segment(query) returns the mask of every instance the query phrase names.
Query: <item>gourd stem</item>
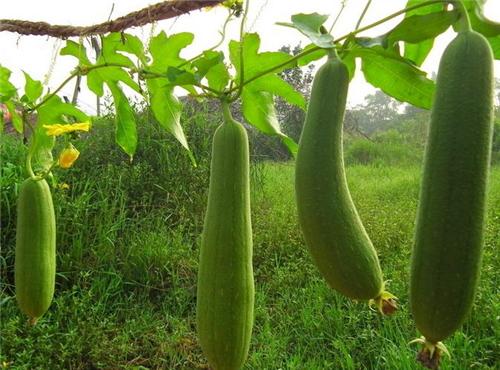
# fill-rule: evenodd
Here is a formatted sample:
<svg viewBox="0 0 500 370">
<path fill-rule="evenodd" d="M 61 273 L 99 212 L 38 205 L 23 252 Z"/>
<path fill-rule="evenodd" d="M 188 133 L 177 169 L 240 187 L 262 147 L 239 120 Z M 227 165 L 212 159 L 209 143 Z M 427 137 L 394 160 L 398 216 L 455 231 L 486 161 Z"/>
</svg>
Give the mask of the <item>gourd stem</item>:
<svg viewBox="0 0 500 370">
<path fill-rule="evenodd" d="M 328 58 L 334 60 L 339 59 L 339 56 L 335 48 L 329 48 L 328 50 L 327 48 Z"/>
<path fill-rule="evenodd" d="M 26 168 L 26 172 L 27 171 L 30 178 L 35 179 L 36 177 L 36 176 L 32 168 L 32 151 L 31 146 L 27 155 L 25 164 Z"/>
<path fill-rule="evenodd" d="M 456 30 L 458 32 L 470 31 L 472 29 L 471 26 L 470 19 L 466 9 L 462 1 L 463 0 L 458 0 L 453 2 L 453 6 L 457 8 L 461 14 L 461 18 L 460 19 L 457 23 Z"/>
<path fill-rule="evenodd" d="M 233 118 L 231 113 L 229 104 L 227 101 L 223 100 L 222 101 L 222 106 L 224 121 L 225 123 L 233 121 Z"/>
</svg>

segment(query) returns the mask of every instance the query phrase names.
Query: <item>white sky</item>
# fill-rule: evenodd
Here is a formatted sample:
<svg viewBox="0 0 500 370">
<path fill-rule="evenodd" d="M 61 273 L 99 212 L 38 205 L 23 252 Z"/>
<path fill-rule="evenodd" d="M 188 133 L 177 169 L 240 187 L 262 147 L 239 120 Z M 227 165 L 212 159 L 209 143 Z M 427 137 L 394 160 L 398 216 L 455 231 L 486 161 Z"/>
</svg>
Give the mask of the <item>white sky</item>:
<svg viewBox="0 0 500 370">
<path fill-rule="evenodd" d="M 106 21 L 114 3 L 112 19 L 158 2 L 154 0 L 121 1 L 117 0 L 45 0 L 17 0 L 15 1 L 2 1 L 0 9 L 0 18 L 42 21 L 54 24 L 90 25 Z M 305 46 L 309 41 L 298 32 L 292 29 L 275 25 L 279 21 L 289 21 L 292 14 L 317 12 L 321 14 L 330 14 L 330 22 L 334 19 L 340 8 L 341 0 L 251 0 L 247 24 L 247 31 L 260 33 L 262 42 L 260 51 L 273 51 L 285 44 L 294 46 L 300 42 Z M 0 35 L 0 63 L 14 72 L 11 79 L 16 86 L 24 86 L 24 78 L 21 71 L 27 71 L 34 79 L 43 80 L 49 69 L 54 51 L 59 46 L 64 46 L 64 42 L 51 38 L 40 36 L 21 36 L 3 31 Z M 168 34 L 186 31 L 193 32 L 195 36 L 194 43 L 183 51 L 182 57 L 190 57 L 211 46 L 219 40 L 219 31 L 227 13 L 225 9 L 218 7 L 208 11 L 197 11 L 174 20 L 159 21 L 155 29 L 155 33 L 163 30 Z M 333 32 L 335 36 L 343 35 L 352 30 L 367 0 L 347 0 L 347 5 Z M 366 25 L 403 8 L 407 0 L 373 0 L 370 8 L 361 25 Z M 54 90 L 76 65 L 76 59 L 69 56 L 58 56 L 48 84 Z M 348 100 L 348 104 L 352 106 L 363 102 L 364 96 L 374 91 L 373 87 L 365 82 L 361 73 L 357 73 L 350 87 Z M 428 73 L 437 70 L 439 59 L 446 45 L 453 37 L 453 32 L 449 30 L 438 38 L 433 50 L 422 67 Z M 90 113 L 95 113 L 95 99 L 83 83 L 79 103 L 82 109 Z M 500 23 L 500 0 L 488 0 L 485 6 L 485 16 Z M 402 16 L 368 31 L 364 36 L 375 36 L 387 31 L 401 20 Z M 126 30 L 147 41 L 151 30 L 150 26 Z M 229 25 L 227 40 L 238 38 L 239 24 L 236 19 Z M 62 90 L 62 94 L 71 98 L 74 84 L 70 83 Z M 495 61 L 495 75 L 500 78 L 500 62 Z"/>
</svg>

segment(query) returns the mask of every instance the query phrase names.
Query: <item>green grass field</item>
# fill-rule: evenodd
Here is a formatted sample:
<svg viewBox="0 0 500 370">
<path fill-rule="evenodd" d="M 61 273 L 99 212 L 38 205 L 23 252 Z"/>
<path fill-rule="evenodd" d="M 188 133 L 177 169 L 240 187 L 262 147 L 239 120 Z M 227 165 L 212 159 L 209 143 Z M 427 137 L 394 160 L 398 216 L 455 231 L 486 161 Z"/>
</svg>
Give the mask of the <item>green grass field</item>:
<svg viewBox="0 0 500 370">
<path fill-rule="evenodd" d="M 113 177 L 114 182 L 89 178 L 74 180 L 69 190 L 54 190 L 58 221 L 58 267 L 56 295 L 51 308 L 35 327 L 29 327 L 16 306 L 12 284 L 13 238 L 3 238 L 1 259 L 2 285 L 0 300 L 1 338 L 0 366 L 15 369 L 200 369 L 209 368 L 197 343 L 195 328 L 196 275 L 199 243 L 205 194 L 201 188 L 199 199 L 187 201 L 194 194 L 187 191 L 175 201 L 191 205 L 173 210 L 166 206 L 152 207 L 148 193 L 137 197 L 132 210 L 120 187 L 123 172 L 102 174 Z M 315 269 L 305 247 L 297 222 L 293 186 L 293 164 L 266 163 L 253 170 L 253 204 L 254 264 L 256 288 L 255 324 L 250 353 L 245 369 L 419 369 L 414 360 L 416 348 L 407 345 L 417 334 L 408 311 L 408 287 L 410 259 L 420 171 L 419 166 L 350 166 L 347 171 L 352 194 L 366 228 L 377 248 L 390 291 L 399 297 L 400 310 L 395 316 L 383 318 L 369 309 L 366 303 L 350 301 L 328 288 Z M 500 326 L 499 274 L 500 206 L 500 166 L 493 169 L 490 184 L 488 221 L 481 281 L 473 310 L 463 328 L 446 342 L 453 358 L 444 360 L 442 369 L 498 369 Z M 145 189 L 150 185 L 142 175 L 137 184 Z M 3 210 L 1 218 L 14 217 Z M 141 212 L 141 205 L 149 204 L 147 211 Z"/>
<path fill-rule="evenodd" d="M 196 281 L 199 245 L 208 186 L 210 138 L 217 121 L 208 126 L 206 113 L 198 112 L 183 121 L 199 165 L 193 168 L 187 156 L 167 133 L 152 124 L 139 124 L 141 140 L 132 164 L 113 142 L 114 132 L 108 121 L 96 124 L 90 137 L 84 136 L 75 143 L 82 153 L 75 167 L 68 171 L 54 171 L 58 185 L 52 187 L 57 220 L 57 269 L 56 294 L 51 307 L 35 327 L 30 327 L 16 305 L 14 283 L 15 207 L 18 185 L 22 180 L 23 146 L 6 136 L 0 138 L 1 180 L 0 329 L 0 368 L 53 370 L 64 369 L 209 369 L 197 341 L 195 323 Z M 318 274 L 308 254 L 297 223 L 294 195 L 293 163 L 256 162 L 252 164 L 252 206 L 256 295 L 254 334 L 245 370 L 314 369 L 420 369 L 414 360 L 417 348 L 407 343 L 418 336 L 408 311 L 408 286 L 411 249 L 420 175 L 421 147 L 397 142 L 357 139 L 346 147 L 347 174 L 354 201 L 378 252 L 389 290 L 399 297 L 400 310 L 394 316 L 384 318 L 369 309 L 366 302 L 353 302 L 332 291 Z M 462 329 L 446 341 L 453 358 L 444 360 L 442 369 L 498 369 L 500 326 L 499 274 L 500 208 L 500 166 L 494 165 L 490 182 L 489 209 L 482 277 L 472 313 Z M 60 189 L 63 183 L 69 184 L 69 189 Z"/>
</svg>

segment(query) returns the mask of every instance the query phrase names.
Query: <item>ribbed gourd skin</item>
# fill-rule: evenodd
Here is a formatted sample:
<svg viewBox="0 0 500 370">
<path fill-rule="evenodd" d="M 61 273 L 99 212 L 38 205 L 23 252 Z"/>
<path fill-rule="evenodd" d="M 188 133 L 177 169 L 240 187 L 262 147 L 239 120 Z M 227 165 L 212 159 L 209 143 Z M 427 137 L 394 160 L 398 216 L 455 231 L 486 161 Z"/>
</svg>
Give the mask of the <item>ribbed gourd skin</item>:
<svg viewBox="0 0 500 370">
<path fill-rule="evenodd" d="M 55 283 L 56 257 L 55 253 L 56 245 L 56 227 L 54 210 L 50 188 L 45 180 L 38 180 L 26 179 L 21 186 L 17 206 L 17 218 L 15 264 L 15 282 L 16 298 L 21 311 L 34 320 L 40 317 L 46 312 L 50 305 L 53 298 Z"/>
<path fill-rule="evenodd" d="M 491 49 L 484 36 L 472 31 L 467 31 L 459 34 L 447 47 L 440 61 L 423 172 L 412 261 L 410 289 L 411 310 L 418 329 L 430 342 L 436 343 L 449 336 L 460 327 L 471 307 L 479 276 L 486 203 L 486 193 L 490 159 L 493 125 L 493 58 Z"/>
<path fill-rule="evenodd" d="M 300 141 L 296 163 L 295 183 L 299 222 L 307 245 L 317 267 L 330 286 L 346 296 L 361 300 L 373 299 L 383 291 L 382 273 L 375 250 L 361 222 L 349 191 L 344 168 L 342 137 L 343 120 L 349 83 L 348 69 L 340 60 L 331 58 L 317 71 L 314 80 L 307 114 Z"/>
<path fill-rule="evenodd" d="M 246 360 L 249 348 L 253 323 L 254 287 L 252 260 L 252 234 L 250 210 L 249 153 L 247 133 L 241 124 L 228 119 L 214 133 L 208 203 L 202 237 L 197 290 L 197 328 L 199 341 L 212 369 L 217 370 L 239 370 Z"/>
</svg>

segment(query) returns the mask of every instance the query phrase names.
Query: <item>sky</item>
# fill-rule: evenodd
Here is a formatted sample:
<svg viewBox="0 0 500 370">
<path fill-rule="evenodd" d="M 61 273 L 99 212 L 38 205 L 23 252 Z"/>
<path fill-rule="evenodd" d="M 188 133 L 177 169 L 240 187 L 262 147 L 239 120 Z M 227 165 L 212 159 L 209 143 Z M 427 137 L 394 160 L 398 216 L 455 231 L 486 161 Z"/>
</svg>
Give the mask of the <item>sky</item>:
<svg viewBox="0 0 500 370">
<path fill-rule="evenodd" d="M 64 46 L 64 41 L 44 36 L 22 36 L 6 32 L 0 32 L 0 63 L 14 72 L 10 80 L 18 87 L 24 85 L 23 70 L 36 79 L 48 82 L 48 86 L 52 89 L 56 88 L 69 74 L 76 65 L 76 59 L 69 56 L 55 56 L 57 51 Z M 88 0 L 84 1 L 68 0 L 18 0 L 6 2 L 0 8 L 0 18 L 44 21 L 53 24 L 90 25 L 107 21 L 112 8 L 111 20 L 158 2 L 154 0 L 137 0 L 133 1 L 113 0 Z M 331 15 L 326 25 L 330 25 L 340 9 L 342 0 L 251 0 L 246 28 L 246 32 L 258 32 L 261 36 L 261 51 L 274 51 L 285 45 L 309 44 L 308 39 L 293 29 L 276 25 L 275 22 L 289 22 L 292 14 L 316 12 Z M 168 34 L 190 31 L 196 35 L 192 45 L 186 48 L 180 56 L 188 58 L 213 45 L 221 38 L 219 33 L 227 13 L 221 6 L 208 10 L 197 11 L 174 19 L 161 21 L 154 26 L 155 34 L 163 29 Z M 346 34 L 353 29 L 367 0 L 347 0 L 346 6 L 332 33 L 336 37 Z M 361 25 L 366 25 L 405 7 L 407 0 L 372 0 L 371 5 Z M 455 35 L 451 29 L 436 39 L 435 47 L 421 68 L 429 74 L 437 71 L 439 59 L 444 49 Z M 357 73 L 349 88 L 348 105 L 352 106 L 363 103 L 365 95 L 373 93 L 375 89 L 365 81 L 361 73 Z M 95 97 L 83 86 L 78 103 L 83 110 L 91 114 L 95 113 Z M 500 23 L 500 0 L 488 0 L 485 6 L 485 16 Z M 376 36 L 388 31 L 402 20 L 402 16 L 359 35 Z M 151 25 L 130 29 L 126 31 L 147 40 L 151 33 Z M 237 39 L 239 35 L 239 21 L 235 20 L 229 23 L 226 40 Z M 61 95 L 72 96 L 74 84 L 70 83 L 62 90 Z M 500 62 L 495 60 L 495 75 L 500 78 Z M 221 48 L 226 51 L 227 42 Z M 54 57 L 55 61 L 49 73 Z"/>
</svg>

